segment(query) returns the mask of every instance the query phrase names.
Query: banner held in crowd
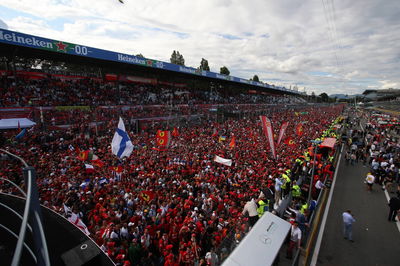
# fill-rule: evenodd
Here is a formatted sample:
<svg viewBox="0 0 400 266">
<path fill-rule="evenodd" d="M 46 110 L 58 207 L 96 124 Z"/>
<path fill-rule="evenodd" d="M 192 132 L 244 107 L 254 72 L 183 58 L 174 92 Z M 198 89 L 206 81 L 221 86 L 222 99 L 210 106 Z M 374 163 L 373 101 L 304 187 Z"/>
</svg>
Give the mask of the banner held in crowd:
<svg viewBox="0 0 400 266">
<path fill-rule="evenodd" d="M 133 145 L 125 129 L 125 127 L 122 119 L 120 116 L 119 120 L 118 127 L 116 131 L 112 140 L 111 147 L 112 145 L 112 153 L 116 155 L 117 157 L 121 158 L 130 156 L 133 150 Z"/>
<path fill-rule="evenodd" d="M 296 132 L 297 136 L 302 136 L 304 133 L 303 127 L 302 123 L 299 123 L 296 128 Z"/>
<path fill-rule="evenodd" d="M 286 139 L 285 139 L 284 143 L 289 146 L 292 147 L 294 147 L 296 144 L 294 140 L 290 137 Z"/>
<path fill-rule="evenodd" d="M 279 146 L 282 139 L 289 124 L 289 122 L 284 122 L 281 126 L 281 128 L 279 134 L 277 145 L 278 146 Z"/>
<path fill-rule="evenodd" d="M 143 200 L 147 202 L 149 202 L 153 199 L 155 198 L 155 193 L 152 191 L 142 191 L 141 193 L 140 191 L 139 197 Z"/>
<path fill-rule="evenodd" d="M 174 137 L 178 137 L 180 135 L 178 129 L 175 127 L 174 127 L 172 132 L 172 136 Z"/>
<path fill-rule="evenodd" d="M 166 149 L 170 144 L 171 139 L 171 135 L 170 131 L 166 131 L 158 130 L 156 134 L 156 140 L 157 146 L 163 148 L 161 149 Z"/>
<path fill-rule="evenodd" d="M 214 159 L 215 162 L 228 166 L 231 166 L 232 164 L 232 160 L 230 159 L 226 159 L 216 155 Z"/>
<path fill-rule="evenodd" d="M 271 121 L 265 116 L 260 116 L 260 118 L 262 126 L 263 131 L 267 139 L 268 139 L 272 154 L 274 159 L 276 158 L 276 154 L 275 145 L 273 137 L 273 130 Z"/>
<path fill-rule="evenodd" d="M 236 145 L 235 136 L 232 136 L 231 140 L 229 144 L 229 146 L 231 149 L 235 147 Z"/>
</svg>

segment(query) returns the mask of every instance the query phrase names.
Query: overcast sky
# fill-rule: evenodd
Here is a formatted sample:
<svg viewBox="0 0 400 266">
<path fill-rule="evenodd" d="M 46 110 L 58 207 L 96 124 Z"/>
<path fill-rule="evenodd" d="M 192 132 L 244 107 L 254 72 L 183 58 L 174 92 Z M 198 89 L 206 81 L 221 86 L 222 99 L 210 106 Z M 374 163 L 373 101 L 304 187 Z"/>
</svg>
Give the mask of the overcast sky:
<svg viewBox="0 0 400 266">
<path fill-rule="evenodd" d="M 219 72 L 220 66 L 227 66 L 233 76 L 244 78 L 250 78 L 257 74 L 262 81 L 277 85 L 292 86 L 297 85 L 301 91 L 305 87 L 308 94 L 313 91 L 318 94 L 325 92 L 329 94 L 341 93 L 348 94 L 360 93 L 367 89 L 400 88 L 400 0 L 245 0 L 124 0 L 124 5 L 115 0 L 2 0 L 0 4 L 0 19 L 6 23 L 9 29 L 39 36 L 130 54 L 142 53 L 145 57 L 168 62 L 173 50 L 178 50 L 184 57 L 186 66 L 198 67 L 202 58 L 207 59 L 212 72 Z"/>
</svg>

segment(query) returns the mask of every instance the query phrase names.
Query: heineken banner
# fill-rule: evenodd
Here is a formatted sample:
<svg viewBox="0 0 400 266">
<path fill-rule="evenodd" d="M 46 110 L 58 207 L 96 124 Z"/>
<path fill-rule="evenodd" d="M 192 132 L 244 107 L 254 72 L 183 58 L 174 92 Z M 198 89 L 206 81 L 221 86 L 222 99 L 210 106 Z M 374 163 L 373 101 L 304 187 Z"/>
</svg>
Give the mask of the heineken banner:
<svg viewBox="0 0 400 266">
<path fill-rule="evenodd" d="M 299 92 L 293 91 L 285 88 L 239 78 L 184 66 L 181 66 L 170 63 L 119 53 L 66 42 L 39 37 L 3 29 L 0 29 L 0 43 L 4 43 L 14 45 L 46 50 L 54 52 L 63 53 L 78 56 L 113 61 L 138 65 L 155 68 L 184 73 L 231 81 L 252 85 L 275 90 L 286 91 L 293 93 L 300 94 Z"/>
</svg>

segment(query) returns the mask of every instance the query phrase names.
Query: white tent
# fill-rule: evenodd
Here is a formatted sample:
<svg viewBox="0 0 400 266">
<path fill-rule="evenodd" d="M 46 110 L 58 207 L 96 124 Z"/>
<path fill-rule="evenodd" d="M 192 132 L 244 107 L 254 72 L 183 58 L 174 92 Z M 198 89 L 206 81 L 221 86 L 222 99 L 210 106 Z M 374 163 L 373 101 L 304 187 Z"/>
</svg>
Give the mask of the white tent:
<svg viewBox="0 0 400 266">
<path fill-rule="evenodd" d="M 20 128 L 28 128 L 33 126 L 37 124 L 36 123 L 26 118 L 13 118 L 11 119 L 0 119 L 0 129 L 17 129 L 18 127 L 18 123 L 19 121 Z"/>
</svg>

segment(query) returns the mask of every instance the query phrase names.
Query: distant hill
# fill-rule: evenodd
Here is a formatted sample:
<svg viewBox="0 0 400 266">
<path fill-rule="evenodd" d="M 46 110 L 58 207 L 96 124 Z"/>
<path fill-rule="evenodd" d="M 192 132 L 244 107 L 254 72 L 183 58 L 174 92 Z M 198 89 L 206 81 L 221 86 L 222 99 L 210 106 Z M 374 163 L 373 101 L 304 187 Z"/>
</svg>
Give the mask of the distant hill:
<svg viewBox="0 0 400 266">
<path fill-rule="evenodd" d="M 346 99 L 348 99 L 348 95 L 342 94 L 333 94 L 328 96 L 331 98 Z"/>
<path fill-rule="evenodd" d="M 344 99 L 352 99 L 356 97 L 361 97 L 364 95 L 360 94 L 351 95 L 343 94 L 333 94 L 328 96 L 331 98 Z"/>
</svg>

